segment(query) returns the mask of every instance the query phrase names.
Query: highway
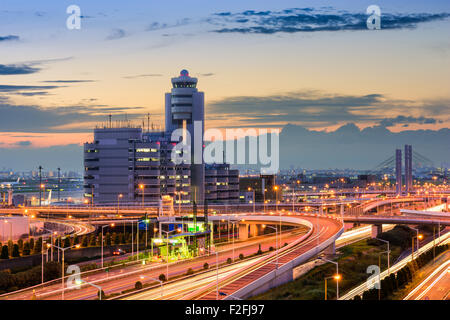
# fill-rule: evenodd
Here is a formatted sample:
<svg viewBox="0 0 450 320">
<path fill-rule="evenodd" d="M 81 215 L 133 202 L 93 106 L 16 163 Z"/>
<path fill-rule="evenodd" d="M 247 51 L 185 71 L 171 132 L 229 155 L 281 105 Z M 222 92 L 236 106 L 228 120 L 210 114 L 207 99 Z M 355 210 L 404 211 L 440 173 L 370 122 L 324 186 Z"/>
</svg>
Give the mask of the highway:
<svg viewBox="0 0 450 320">
<path fill-rule="evenodd" d="M 258 260 L 247 268 L 238 270 L 219 281 L 220 292 L 226 293 L 226 297 L 234 296 L 241 297 L 241 290 L 261 279 L 280 270 L 286 265 L 291 264 L 293 260 L 305 257 L 304 262 L 307 260 L 305 254 L 310 253 L 318 254 L 316 246 L 334 237 L 338 237 L 343 230 L 343 225 L 339 220 L 317 215 L 312 216 L 300 215 L 301 219 L 308 221 L 313 225 L 316 224 L 312 229 L 310 233 L 287 246 L 283 248 L 277 253 L 273 253 L 268 256 Z M 181 298 L 183 299 L 204 300 L 213 300 L 217 298 L 215 284 L 212 283 L 191 293 Z M 224 299 L 225 296 L 219 295 L 218 299 Z"/>
<path fill-rule="evenodd" d="M 82 276 L 82 279 L 91 283 L 100 284 L 106 294 L 119 293 L 123 290 L 133 288 L 136 281 L 141 281 L 139 277 L 144 276 L 148 278 L 158 278 L 161 273 L 166 274 L 166 263 L 153 263 L 149 265 L 135 264 L 125 267 L 119 266 L 115 268 L 111 268 L 108 273 L 95 271 L 89 272 Z M 211 268 L 215 268 L 215 255 L 210 255 L 197 258 L 193 260 L 186 260 L 178 262 L 173 262 L 169 264 L 169 277 L 180 276 L 185 274 L 188 268 L 195 270 L 199 270 L 203 269 L 203 264 L 207 261 Z M 261 242 L 261 250 L 266 251 L 271 247 L 276 247 L 276 239 L 273 234 L 264 238 L 254 239 L 250 238 L 248 242 L 235 242 L 235 260 L 241 253 L 245 256 L 256 253 Z M 56 280 L 53 284 L 44 288 L 36 288 L 36 296 L 40 299 L 61 299 L 61 281 Z M 96 290 L 90 286 L 84 285 L 80 290 L 65 290 L 65 299 L 91 299 L 96 297 Z M 307 231 L 304 229 L 295 229 L 282 235 L 282 242 L 290 243 L 296 240 Z M 28 300 L 32 294 L 32 290 L 25 290 L 18 293 L 13 293 L 0 296 L 0 299 Z M 219 252 L 219 264 L 225 263 L 227 259 L 232 256 L 233 245 L 224 245 Z"/>
<path fill-rule="evenodd" d="M 416 287 L 403 299 L 406 300 L 450 300 L 450 252 L 446 252 L 440 260 L 441 261 L 437 268 Z"/>
</svg>

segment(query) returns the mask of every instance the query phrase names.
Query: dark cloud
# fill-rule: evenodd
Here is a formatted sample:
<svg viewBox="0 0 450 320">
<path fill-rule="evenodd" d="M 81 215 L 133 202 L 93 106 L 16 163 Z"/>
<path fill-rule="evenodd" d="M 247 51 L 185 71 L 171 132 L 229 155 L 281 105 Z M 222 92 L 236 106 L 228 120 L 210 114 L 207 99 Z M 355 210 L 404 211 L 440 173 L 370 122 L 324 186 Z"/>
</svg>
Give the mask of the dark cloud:
<svg viewBox="0 0 450 320">
<path fill-rule="evenodd" d="M 47 90 L 59 88 L 59 86 L 38 86 L 18 85 L 0 85 L 0 92 L 7 92 L 12 93 L 17 92 L 28 91 L 43 90 Z"/>
<path fill-rule="evenodd" d="M 380 125 L 385 127 L 389 127 L 393 126 L 397 124 L 405 124 L 402 126 L 406 127 L 410 124 L 414 123 L 421 124 L 431 124 L 442 123 L 442 121 L 432 118 L 422 117 L 402 116 L 398 116 L 394 118 L 387 118 L 380 121 Z"/>
<path fill-rule="evenodd" d="M 141 74 L 141 75 L 125 76 L 122 78 L 129 79 L 143 78 L 148 77 L 159 77 L 164 75 L 160 74 Z"/>
<path fill-rule="evenodd" d="M 49 93 L 45 91 L 37 91 L 35 92 L 20 92 L 16 93 L 17 95 L 28 96 L 39 96 L 48 95 Z"/>
<path fill-rule="evenodd" d="M 125 30 L 118 28 L 114 29 L 113 29 L 110 34 L 106 37 L 106 40 L 114 40 L 123 38 L 127 36 L 127 32 Z"/>
<path fill-rule="evenodd" d="M 239 13 L 232 13 L 228 12 L 215 14 L 214 18 L 208 19 L 209 23 L 221 26 L 213 31 L 219 33 L 246 33 L 263 34 L 309 32 L 354 30 L 367 30 L 367 20 L 369 16 L 365 13 L 354 13 L 346 11 L 339 11 L 327 9 L 299 8 L 293 8 L 280 11 L 258 11 L 250 10 Z M 400 29 L 411 29 L 416 28 L 418 24 L 426 22 L 441 20 L 450 17 L 450 13 L 442 13 L 432 14 L 426 13 L 400 14 L 382 13 L 381 18 L 381 30 Z"/>
<path fill-rule="evenodd" d="M 32 144 L 31 141 L 20 141 L 15 143 L 17 144 L 15 145 L 22 147 L 30 146 Z"/>
<path fill-rule="evenodd" d="M 204 74 L 199 74 L 199 76 L 206 77 L 214 76 L 216 74 L 212 73 L 202 73 Z"/>
<path fill-rule="evenodd" d="M 41 82 L 48 83 L 82 83 L 97 82 L 94 80 L 49 80 L 47 81 L 43 81 Z"/>
<path fill-rule="evenodd" d="M 209 120 L 227 120 L 231 118 L 236 118 L 236 126 L 251 126 L 260 125 L 269 127 L 282 125 L 288 123 L 296 123 L 312 127 L 322 127 L 339 124 L 345 122 L 354 122 L 358 123 L 365 122 L 381 123 L 385 125 L 396 121 L 400 123 L 431 123 L 439 116 L 448 116 L 448 109 L 449 101 L 433 101 L 420 104 L 413 101 L 390 100 L 382 94 L 371 94 L 359 96 L 326 94 L 318 91 L 301 91 L 290 93 L 263 97 L 241 96 L 210 102 L 208 116 Z M 394 114 L 423 114 L 429 117 L 411 117 L 405 116 L 392 119 L 386 119 L 386 110 Z"/>
<path fill-rule="evenodd" d="M 0 64 L 0 75 L 17 75 L 30 74 L 35 73 L 40 71 L 40 68 L 32 67 L 28 65 L 22 65 L 10 64 L 8 65 Z"/>
<path fill-rule="evenodd" d="M 4 103 L 0 103 L 0 130 L 3 132 L 14 132 L 18 131 L 25 132 L 83 132 L 92 131 L 91 127 L 84 129 L 77 128 L 75 129 L 57 129 L 56 127 L 77 123 L 83 124 L 85 122 L 97 122 L 106 121 L 109 114 L 113 114 L 114 118 L 120 117 L 122 119 L 125 113 L 130 121 L 142 117 L 141 114 L 130 112 L 130 108 L 110 107 L 106 107 L 98 105 L 94 106 L 71 106 L 65 107 L 43 108 L 36 106 L 13 105 Z M 140 107 L 135 107 L 134 110 L 143 109 Z"/>
<path fill-rule="evenodd" d="M 10 35 L 6 36 L 0 36 L 0 42 L 3 41 L 15 41 L 19 40 L 19 36 L 13 35 Z"/>
<path fill-rule="evenodd" d="M 191 19 L 187 18 L 184 18 L 174 23 L 164 23 L 154 22 L 149 25 L 145 30 L 148 31 L 153 31 L 160 30 L 177 27 L 183 26 L 187 25 L 192 22 Z"/>
</svg>

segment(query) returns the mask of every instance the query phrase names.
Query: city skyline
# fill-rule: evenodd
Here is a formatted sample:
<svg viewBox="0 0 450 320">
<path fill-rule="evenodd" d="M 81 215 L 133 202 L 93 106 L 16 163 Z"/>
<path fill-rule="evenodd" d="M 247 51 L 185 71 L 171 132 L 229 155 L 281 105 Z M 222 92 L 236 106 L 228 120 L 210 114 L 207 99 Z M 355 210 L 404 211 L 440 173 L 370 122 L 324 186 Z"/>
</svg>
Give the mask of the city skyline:
<svg viewBox="0 0 450 320">
<path fill-rule="evenodd" d="M 202 1 L 194 8 L 177 1 L 169 5 L 155 2 L 142 2 L 140 12 L 119 4 L 109 5 L 103 1 L 93 3 L 79 1 L 82 17 L 80 30 L 70 30 L 66 28 L 68 2 L 54 3 L 43 1 L 33 5 L 5 0 L 0 16 L 4 24 L 0 40 L 0 108 L 3 115 L 0 119 L 0 152 L 8 167 L 19 166 L 8 154 L 50 162 L 64 153 L 60 161 L 71 163 L 70 168 L 82 167 L 71 160 L 75 154 L 81 159 L 81 145 L 92 138 L 92 127 L 107 120 L 109 113 L 117 120 L 130 119 L 139 124 L 150 113 L 152 122 L 163 127 L 164 93 L 168 91 L 171 76 L 184 68 L 189 69 L 205 93 L 207 126 L 214 128 L 284 128 L 287 124 L 329 135 L 351 122 L 361 130 L 368 128 L 388 129 L 394 135 L 411 131 L 421 139 L 428 135 L 448 135 L 450 94 L 446 85 L 449 81 L 449 43 L 444 33 L 435 31 L 448 28 L 450 5 L 444 1 L 432 1 L 425 6 L 419 1 L 378 1 L 382 11 L 380 32 L 374 32 L 365 26 L 366 10 L 371 3 L 367 1 L 330 3 L 324 1 L 232 2 L 213 4 Z M 343 160 L 334 167 L 351 166 L 350 162 Z M 440 163 L 446 159 L 436 157 L 432 160 Z M 29 162 L 16 169 L 23 169 Z"/>
</svg>

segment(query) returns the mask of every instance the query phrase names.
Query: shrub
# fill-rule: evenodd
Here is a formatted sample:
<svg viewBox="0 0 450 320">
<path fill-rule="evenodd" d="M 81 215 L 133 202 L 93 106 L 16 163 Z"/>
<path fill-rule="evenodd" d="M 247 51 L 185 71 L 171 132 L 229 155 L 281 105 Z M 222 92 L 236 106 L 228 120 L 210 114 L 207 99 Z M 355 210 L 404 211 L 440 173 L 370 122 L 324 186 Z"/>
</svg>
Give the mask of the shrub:
<svg viewBox="0 0 450 320">
<path fill-rule="evenodd" d="M 163 282 L 167 281 L 166 280 L 166 278 L 165 274 L 160 274 L 159 276 L 159 280 Z"/>
<path fill-rule="evenodd" d="M 231 258 L 227 258 L 227 264 L 231 264 L 232 263 L 232 259 Z"/>
<path fill-rule="evenodd" d="M 97 295 L 101 301 L 102 300 L 105 298 L 105 294 L 103 290 L 99 290 L 97 294 Z"/>
<path fill-rule="evenodd" d="M 244 259 L 244 255 L 242 254 L 243 253 L 239 254 L 239 259 L 242 260 Z"/>
<path fill-rule="evenodd" d="M 274 249 L 271 245 L 269 248 L 269 251 L 273 251 Z"/>
<path fill-rule="evenodd" d="M 19 248 L 18 244 L 14 244 L 13 247 L 12 253 L 12 257 L 19 257 L 20 255 L 19 250 Z"/>
<path fill-rule="evenodd" d="M 81 243 L 82 247 L 87 247 L 88 245 L 88 238 L 87 236 L 83 236 L 82 243 L 82 245 Z"/>
<path fill-rule="evenodd" d="M 30 245 L 28 241 L 27 240 L 24 244 L 24 247 L 22 253 L 23 256 L 27 256 L 30 255 L 31 251 L 30 249 Z"/>
<path fill-rule="evenodd" d="M 194 272 L 192 268 L 189 268 L 186 273 L 187 275 L 191 275 L 195 273 Z"/>
<path fill-rule="evenodd" d="M 203 266 L 203 267 L 206 271 L 209 267 L 209 265 L 206 261 Z"/>
<path fill-rule="evenodd" d="M 2 248 L 0 256 L 0 259 L 9 259 L 9 250 L 7 245 L 4 245 Z"/>
<path fill-rule="evenodd" d="M 142 282 L 138 281 L 135 283 L 135 289 L 138 290 L 142 289 L 143 287 L 143 286 Z"/>
</svg>

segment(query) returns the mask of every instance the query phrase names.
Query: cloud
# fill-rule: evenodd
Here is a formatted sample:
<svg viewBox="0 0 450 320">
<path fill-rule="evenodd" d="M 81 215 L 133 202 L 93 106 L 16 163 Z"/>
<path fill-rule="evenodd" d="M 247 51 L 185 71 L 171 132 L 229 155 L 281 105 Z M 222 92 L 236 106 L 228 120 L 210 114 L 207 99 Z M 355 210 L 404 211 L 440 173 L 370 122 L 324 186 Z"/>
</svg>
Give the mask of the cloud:
<svg viewBox="0 0 450 320">
<path fill-rule="evenodd" d="M 114 40 L 123 38 L 128 35 L 127 34 L 124 29 L 115 28 L 117 29 L 113 29 L 110 34 L 106 37 L 106 40 Z"/>
<path fill-rule="evenodd" d="M 49 80 L 47 81 L 43 81 L 41 82 L 48 83 L 82 83 L 97 82 L 94 80 Z"/>
<path fill-rule="evenodd" d="M 13 35 L 10 35 L 6 36 L 0 36 L 0 42 L 5 41 L 17 41 L 19 40 L 19 36 Z"/>
<path fill-rule="evenodd" d="M 32 144 L 30 140 L 29 142 L 28 140 L 26 141 L 22 141 L 16 142 L 16 145 L 22 147 L 30 146 Z"/>
<path fill-rule="evenodd" d="M 129 79 L 143 78 L 148 77 L 159 77 L 164 75 L 160 74 L 141 74 L 141 75 L 125 76 L 122 78 Z"/>
<path fill-rule="evenodd" d="M 146 31 L 154 31 L 161 30 L 165 29 L 178 27 L 187 25 L 193 21 L 189 18 L 184 18 L 180 20 L 179 20 L 176 22 L 171 24 L 169 23 L 164 23 L 154 22 L 149 25 L 145 30 Z"/>
<path fill-rule="evenodd" d="M 8 65 L 0 64 L 0 75 L 17 75 L 30 74 L 35 73 L 40 71 L 40 68 L 30 67 L 32 66 L 26 65 L 22 65 L 10 64 Z"/>
<path fill-rule="evenodd" d="M 18 85 L 0 85 L 0 92 L 5 92 L 12 93 L 25 91 L 44 90 L 48 90 L 53 89 L 60 88 L 60 86 L 38 86 Z"/>
<path fill-rule="evenodd" d="M 380 125 L 384 127 L 389 127 L 393 126 L 397 124 L 402 124 L 406 127 L 410 124 L 414 123 L 421 124 L 431 124 L 442 123 L 442 120 L 438 120 L 434 118 L 421 117 L 403 116 L 398 116 L 394 118 L 386 118 L 381 121 L 380 120 Z"/>
<path fill-rule="evenodd" d="M 90 132 L 95 123 L 99 123 L 107 120 L 108 115 L 112 114 L 114 117 L 126 115 L 129 120 L 133 120 L 142 117 L 142 114 L 129 111 L 143 109 L 140 107 L 131 108 L 111 107 L 106 107 L 97 105 L 91 106 L 74 106 L 45 108 L 27 105 L 13 105 L 4 103 L 0 103 L 0 128 L 1 132 Z"/>
<path fill-rule="evenodd" d="M 248 96 L 238 96 L 210 102 L 208 113 L 208 120 L 221 120 L 235 119 L 233 126 L 279 126 L 288 123 L 295 123 L 310 127 L 323 127 L 341 124 L 345 122 L 368 123 L 381 123 L 385 125 L 392 123 L 415 123 L 428 124 L 440 117 L 448 117 L 448 107 L 450 101 L 426 101 L 422 102 L 402 100 L 393 100 L 379 93 L 363 95 L 339 95 L 326 93 L 319 91 L 300 91 L 260 97 Z M 390 119 L 388 115 L 394 115 Z"/>
<path fill-rule="evenodd" d="M 205 73 L 201 74 L 200 72 L 199 76 L 206 77 L 214 76 L 216 74 L 212 73 Z"/>
<path fill-rule="evenodd" d="M 238 13 L 232 13 L 228 12 L 215 14 L 214 17 L 207 20 L 209 23 L 220 26 L 212 32 L 221 33 L 239 33 L 262 34 L 308 32 L 355 30 L 368 30 L 366 22 L 369 16 L 365 13 L 344 11 L 345 10 L 338 11 L 327 8 L 318 9 L 310 8 L 293 8 L 280 11 L 258 11 L 250 10 Z M 450 13 L 438 13 L 434 14 L 424 13 L 413 13 L 409 14 L 387 13 L 382 12 L 381 19 L 381 30 L 402 29 L 414 29 L 421 23 L 442 20 L 450 17 Z"/>
</svg>

